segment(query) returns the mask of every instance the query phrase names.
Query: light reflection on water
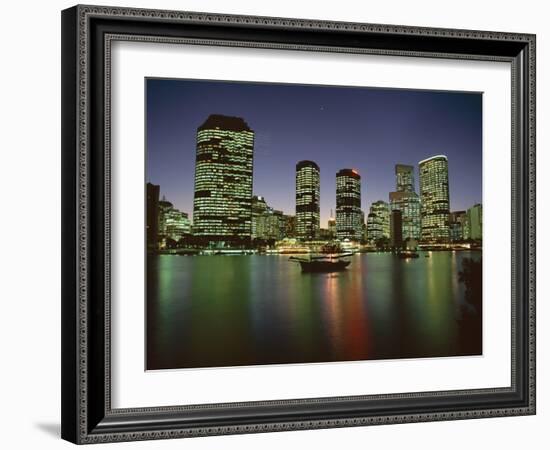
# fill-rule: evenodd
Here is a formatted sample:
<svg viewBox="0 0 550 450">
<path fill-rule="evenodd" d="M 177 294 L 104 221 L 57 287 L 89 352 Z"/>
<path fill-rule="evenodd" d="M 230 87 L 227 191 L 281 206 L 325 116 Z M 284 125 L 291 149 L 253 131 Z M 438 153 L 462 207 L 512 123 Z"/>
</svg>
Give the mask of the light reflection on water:
<svg viewBox="0 0 550 450">
<path fill-rule="evenodd" d="M 433 252 L 430 257 L 404 261 L 388 253 L 355 254 L 347 270 L 335 273 L 303 274 L 298 264 L 288 261 L 288 256 L 278 255 L 221 256 L 183 256 L 165 255 L 148 257 L 147 312 L 147 365 L 148 369 L 246 365 L 468 355 L 481 354 L 481 338 L 471 339 L 480 329 L 481 313 L 475 322 L 460 320 L 464 303 L 464 286 L 458 279 L 462 259 L 466 257 L 480 258 L 480 252 Z"/>
</svg>

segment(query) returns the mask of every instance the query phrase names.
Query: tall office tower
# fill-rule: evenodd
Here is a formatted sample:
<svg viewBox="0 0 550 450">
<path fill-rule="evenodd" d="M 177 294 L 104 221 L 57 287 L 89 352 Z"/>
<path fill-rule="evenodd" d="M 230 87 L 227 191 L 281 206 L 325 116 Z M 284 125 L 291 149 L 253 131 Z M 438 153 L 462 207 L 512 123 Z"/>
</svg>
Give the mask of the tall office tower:
<svg viewBox="0 0 550 450">
<path fill-rule="evenodd" d="M 262 232 L 261 238 L 268 240 L 278 240 L 282 239 L 283 235 L 281 231 L 283 226 L 283 212 L 279 210 L 276 210 L 271 207 L 268 207 L 264 215 L 261 218 L 260 224 L 260 228 Z"/>
<path fill-rule="evenodd" d="M 165 197 L 163 196 L 162 200 L 159 201 L 159 221 L 158 219 L 159 227 L 159 243 L 161 247 L 164 247 L 167 236 L 166 231 L 166 218 L 168 213 L 173 209 L 173 205 L 171 202 L 167 201 Z"/>
<path fill-rule="evenodd" d="M 182 212 L 175 208 L 172 203 L 168 201 L 163 197 L 159 202 L 159 229 L 158 233 L 159 237 L 159 243 L 161 248 L 166 245 L 166 240 L 169 239 L 176 241 L 191 234 L 191 223 L 187 213 Z"/>
<path fill-rule="evenodd" d="M 262 218 L 266 212 L 268 208 L 267 204 L 264 197 L 260 196 L 253 196 L 251 202 L 251 211 L 252 215 L 251 230 L 251 235 L 252 239 L 262 239 L 262 230 L 260 230 Z"/>
<path fill-rule="evenodd" d="M 305 160 L 297 163 L 296 168 L 296 231 L 297 237 L 303 240 L 312 240 L 316 238 L 320 227 L 320 171 L 319 167 L 315 162 Z"/>
<path fill-rule="evenodd" d="M 267 204 L 264 197 L 258 196 L 252 196 L 252 239 L 265 240 L 278 240 L 283 237 L 285 229 L 285 224 L 282 211 L 276 210 Z"/>
<path fill-rule="evenodd" d="M 449 221 L 449 194 L 448 171 L 448 164 L 447 157 L 443 155 L 437 155 L 419 162 L 420 180 L 421 214 L 421 238 L 423 242 L 430 243 L 446 243 L 450 240 Z"/>
<path fill-rule="evenodd" d="M 247 245 L 250 241 L 252 232 L 251 219 L 251 200 L 252 196 L 254 132 L 242 118 L 219 115 L 210 115 L 197 131 L 197 137 L 193 223 L 193 234 L 214 243 L 225 245 Z"/>
<path fill-rule="evenodd" d="M 414 173 L 414 167 L 409 165 L 399 164 L 395 165 L 396 185 L 396 190 L 399 192 L 415 192 Z"/>
<path fill-rule="evenodd" d="M 402 214 L 403 235 L 403 239 L 419 239 L 421 235 L 420 200 L 415 191 L 414 172 L 413 166 L 400 164 L 395 165 L 396 187 L 396 191 L 389 194 L 390 206 L 390 210 L 400 210 Z"/>
<path fill-rule="evenodd" d="M 164 220 L 165 224 L 165 236 L 176 241 L 180 240 L 182 238 L 191 234 L 191 224 L 187 213 L 179 211 L 178 209 L 173 208 L 168 211 L 165 214 Z"/>
<path fill-rule="evenodd" d="M 402 212 L 399 210 L 392 210 L 390 217 L 390 238 L 391 246 L 395 248 L 401 248 L 403 245 L 402 222 Z"/>
<path fill-rule="evenodd" d="M 151 183 L 146 183 L 146 234 L 147 250 L 157 250 L 159 242 L 159 199 L 160 187 Z"/>
<path fill-rule="evenodd" d="M 389 192 L 390 210 L 400 210 L 402 214 L 403 239 L 419 239 L 421 235 L 421 222 L 420 215 L 421 211 L 420 200 L 417 194 L 414 192 L 396 191 L 398 192 Z"/>
<path fill-rule="evenodd" d="M 388 203 L 380 200 L 371 204 L 367 218 L 367 240 L 373 243 L 380 239 L 390 237 L 390 211 Z"/>
<path fill-rule="evenodd" d="M 338 239 L 348 239 L 354 241 L 360 241 L 362 238 L 363 226 L 361 206 L 361 178 L 358 172 L 353 169 L 342 169 L 336 175 L 336 231 Z"/>
<path fill-rule="evenodd" d="M 451 242 L 459 242 L 467 238 L 466 234 L 467 226 L 466 228 L 467 214 L 465 211 L 455 211 L 450 213 L 449 227 L 450 229 L 450 238 Z"/>
<path fill-rule="evenodd" d="M 482 204 L 477 204 L 467 210 L 467 220 L 469 227 L 469 238 L 475 240 L 482 240 Z"/>
</svg>

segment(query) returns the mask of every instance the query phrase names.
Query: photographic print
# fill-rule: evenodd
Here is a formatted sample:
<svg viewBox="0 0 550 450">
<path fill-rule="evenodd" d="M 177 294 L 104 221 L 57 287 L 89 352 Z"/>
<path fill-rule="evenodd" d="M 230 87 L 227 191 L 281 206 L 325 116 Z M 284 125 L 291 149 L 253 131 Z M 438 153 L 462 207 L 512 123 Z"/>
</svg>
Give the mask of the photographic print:
<svg viewBox="0 0 550 450">
<path fill-rule="evenodd" d="M 475 356 L 482 353 L 482 92 L 466 92 L 203 80 L 147 78 L 145 82 L 146 160 L 146 370 L 440 357 Z"/>
</svg>

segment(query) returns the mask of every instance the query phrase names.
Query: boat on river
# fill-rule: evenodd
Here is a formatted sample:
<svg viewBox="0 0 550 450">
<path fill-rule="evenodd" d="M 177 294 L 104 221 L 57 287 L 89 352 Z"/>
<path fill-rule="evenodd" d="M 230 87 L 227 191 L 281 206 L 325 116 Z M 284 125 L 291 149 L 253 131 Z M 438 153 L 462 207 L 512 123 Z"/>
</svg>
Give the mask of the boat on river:
<svg viewBox="0 0 550 450">
<path fill-rule="evenodd" d="M 332 272 L 345 270 L 350 264 L 352 260 L 342 259 L 352 256 L 352 253 L 343 253 L 345 254 L 312 256 L 306 257 L 291 257 L 288 259 L 299 263 L 303 272 Z"/>
<path fill-rule="evenodd" d="M 402 259 L 418 258 L 419 256 L 419 254 L 417 252 L 413 251 L 403 251 L 399 253 L 398 252 L 398 257 Z"/>
</svg>

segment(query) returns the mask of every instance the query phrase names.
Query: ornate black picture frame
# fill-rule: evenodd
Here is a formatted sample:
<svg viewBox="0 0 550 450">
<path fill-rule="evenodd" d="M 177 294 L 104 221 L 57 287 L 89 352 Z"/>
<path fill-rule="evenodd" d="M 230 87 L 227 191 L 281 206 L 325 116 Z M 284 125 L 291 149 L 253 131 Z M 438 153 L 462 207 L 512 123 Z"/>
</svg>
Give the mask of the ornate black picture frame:
<svg viewBox="0 0 550 450">
<path fill-rule="evenodd" d="M 290 19 L 90 6 L 76 6 L 62 11 L 62 437 L 76 444 L 352 426 L 535 414 L 535 35 Z M 512 238 L 511 386 L 483 389 L 305 399 L 127 409 L 111 408 L 110 300 L 110 97 L 110 44 L 117 40 L 227 46 L 330 52 L 337 52 L 510 62 L 512 69 Z"/>
</svg>

